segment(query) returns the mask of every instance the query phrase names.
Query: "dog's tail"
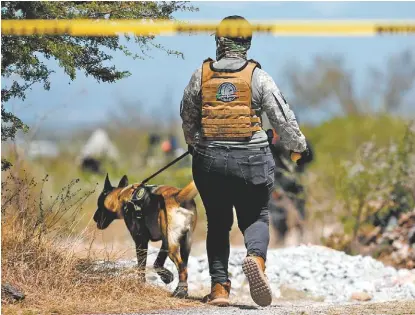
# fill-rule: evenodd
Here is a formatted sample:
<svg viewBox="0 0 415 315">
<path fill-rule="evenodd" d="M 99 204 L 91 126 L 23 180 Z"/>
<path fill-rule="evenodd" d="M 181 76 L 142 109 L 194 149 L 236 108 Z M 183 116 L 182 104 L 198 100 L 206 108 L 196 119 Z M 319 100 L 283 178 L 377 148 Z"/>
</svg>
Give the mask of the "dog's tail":
<svg viewBox="0 0 415 315">
<path fill-rule="evenodd" d="M 198 191 L 194 182 L 195 181 L 192 181 L 182 189 L 179 192 L 176 197 L 177 202 L 182 203 L 182 202 L 194 199 L 198 194 Z"/>
</svg>

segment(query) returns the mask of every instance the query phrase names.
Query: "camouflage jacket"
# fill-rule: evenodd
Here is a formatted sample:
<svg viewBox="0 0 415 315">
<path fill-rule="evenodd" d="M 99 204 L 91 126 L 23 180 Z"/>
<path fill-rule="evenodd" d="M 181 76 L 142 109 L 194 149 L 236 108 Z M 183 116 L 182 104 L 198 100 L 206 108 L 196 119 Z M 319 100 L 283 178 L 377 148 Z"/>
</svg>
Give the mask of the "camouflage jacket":
<svg viewBox="0 0 415 315">
<path fill-rule="evenodd" d="M 303 152 L 306 148 L 306 143 L 305 138 L 299 128 L 294 114 L 277 86 L 271 76 L 262 69 L 256 68 L 253 73 L 251 85 L 252 93 L 252 107 L 256 112 L 259 117 L 265 111 L 270 123 L 280 136 L 281 142 L 287 150 L 291 150 L 297 152 Z M 180 113 L 182 120 L 182 126 L 185 139 L 188 144 L 194 144 L 201 141 L 200 136 L 201 108 L 202 104 L 201 89 L 201 79 L 202 69 L 200 66 L 193 74 L 184 92 L 180 108 Z M 240 58 L 223 58 L 213 64 L 216 69 L 239 69 L 246 61 Z M 264 131 L 260 131 L 257 133 L 263 133 L 263 141 L 268 140 Z"/>
</svg>

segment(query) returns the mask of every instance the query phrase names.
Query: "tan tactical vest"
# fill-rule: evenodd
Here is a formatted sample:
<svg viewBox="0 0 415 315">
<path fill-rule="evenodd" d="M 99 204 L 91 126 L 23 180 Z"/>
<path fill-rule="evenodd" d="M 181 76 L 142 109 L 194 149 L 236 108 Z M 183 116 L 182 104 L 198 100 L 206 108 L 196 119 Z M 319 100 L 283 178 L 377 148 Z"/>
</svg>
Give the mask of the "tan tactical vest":
<svg viewBox="0 0 415 315">
<path fill-rule="evenodd" d="M 202 69 L 202 116 L 201 125 L 202 135 L 205 140 L 249 141 L 255 131 L 261 131 L 261 122 L 260 118 L 255 116 L 255 111 L 251 109 L 251 80 L 254 69 L 261 66 L 252 60 L 250 60 L 241 68 L 237 70 L 221 70 L 213 68 L 213 60 L 210 58 L 204 61 Z"/>
</svg>

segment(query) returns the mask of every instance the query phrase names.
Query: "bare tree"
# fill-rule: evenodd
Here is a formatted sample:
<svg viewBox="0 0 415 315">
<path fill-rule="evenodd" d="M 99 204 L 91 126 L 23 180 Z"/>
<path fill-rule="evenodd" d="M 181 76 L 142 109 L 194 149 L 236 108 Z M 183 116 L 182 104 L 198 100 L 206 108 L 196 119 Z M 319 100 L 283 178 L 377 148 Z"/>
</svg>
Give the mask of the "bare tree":
<svg viewBox="0 0 415 315">
<path fill-rule="evenodd" d="M 293 104 L 302 107 L 326 108 L 334 103 L 338 105 L 343 113 L 347 115 L 354 115 L 363 113 L 368 111 L 372 111 L 377 107 L 389 112 L 398 110 L 402 107 L 405 95 L 411 90 L 415 79 L 415 60 L 413 52 L 409 51 L 405 51 L 390 58 L 384 71 L 372 68 L 368 69 L 370 83 L 362 93 L 365 97 L 360 97 L 357 92 L 352 72 L 345 68 L 342 58 L 338 57 L 316 57 L 311 67 L 306 69 L 298 65 L 290 65 L 286 71 L 290 86 L 294 97 Z"/>
<path fill-rule="evenodd" d="M 386 68 L 383 72 L 375 69 L 371 69 L 371 80 L 375 85 L 369 90 L 374 91 L 383 98 L 380 100 L 382 109 L 386 111 L 391 112 L 398 110 L 403 104 L 405 95 L 411 90 L 415 80 L 415 57 L 413 53 L 409 51 L 405 51 L 395 56 L 392 56 L 387 63 Z"/>
</svg>

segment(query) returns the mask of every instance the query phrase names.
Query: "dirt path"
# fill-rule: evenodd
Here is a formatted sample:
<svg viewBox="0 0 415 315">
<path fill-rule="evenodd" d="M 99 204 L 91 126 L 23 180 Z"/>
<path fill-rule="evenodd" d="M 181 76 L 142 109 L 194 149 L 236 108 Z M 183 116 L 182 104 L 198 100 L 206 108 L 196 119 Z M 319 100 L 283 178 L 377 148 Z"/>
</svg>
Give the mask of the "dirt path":
<svg viewBox="0 0 415 315">
<path fill-rule="evenodd" d="M 189 308 L 177 310 L 159 311 L 155 311 L 144 313 L 134 313 L 143 315 L 146 314 L 185 315 L 240 315 L 315 315 L 341 315 L 345 314 L 350 315 L 372 314 L 381 315 L 415 315 L 415 301 L 393 301 L 378 303 L 348 303 L 336 304 L 320 302 L 304 301 L 278 301 L 266 308 L 261 308 L 253 305 L 235 304 L 228 308 L 208 307 Z"/>
<path fill-rule="evenodd" d="M 201 296 L 208 292 L 209 274 L 204 242 L 194 243 L 189 263 L 189 289 L 195 300 L 194 306 L 175 310 L 156 310 L 158 305 L 154 305 L 154 311 L 133 312 L 127 314 L 154 314 L 181 315 L 185 314 L 208 315 L 228 315 L 247 314 L 251 315 L 294 314 L 310 315 L 315 314 L 343 315 L 366 314 L 415 315 L 415 273 L 402 270 L 398 271 L 393 268 L 385 266 L 369 257 L 351 256 L 319 246 L 297 246 L 269 250 L 267 273 L 274 291 L 274 302 L 270 307 L 264 308 L 257 307 L 251 300 L 246 282 L 240 266 L 246 253 L 242 245 L 233 244 L 230 259 L 230 272 L 232 276 L 232 291 L 231 298 L 232 306 L 228 308 L 207 307 L 199 302 Z M 132 244 L 120 241 L 121 246 L 112 244 L 117 250 L 125 250 L 123 259 L 114 261 L 110 268 L 134 268 L 136 264 Z M 148 282 L 162 286 L 172 292 L 177 284 L 177 279 L 166 287 L 152 270 L 151 267 L 158 251 L 157 244 L 152 244 L 149 253 L 147 278 Z M 349 302 L 351 293 L 368 292 L 373 299 L 369 302 Z M 165 266 L 175 274 L 177 272 L 173 264 L 168 260 Z"/>
</svg>

